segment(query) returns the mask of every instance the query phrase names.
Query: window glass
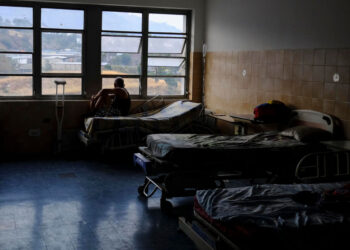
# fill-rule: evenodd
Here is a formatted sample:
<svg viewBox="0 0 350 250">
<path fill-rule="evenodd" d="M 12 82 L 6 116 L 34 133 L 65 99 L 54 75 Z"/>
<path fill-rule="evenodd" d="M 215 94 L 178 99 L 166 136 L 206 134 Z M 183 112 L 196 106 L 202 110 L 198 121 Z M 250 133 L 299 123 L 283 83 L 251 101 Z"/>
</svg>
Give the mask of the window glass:
<svg viewBox="0 0 350 250">
<path fill-rule="evenodd" d="M 148 75 L 153 76 L 185 76 L 185 64 L 181 64 L 180 67 L 158 66 L 148 66 Z"/>
<path fill-rule="evenodd" d="M 101 68 L 102 74 L 122 75 L 131 74 L 135 75 L 139 75 L 141 71 L 141 56 L 140 54 L 118 53 L 102 53 L 101 64 Z"/>
<path fill-rule="evenodd" d="M 82 51 L 82 34 L 76 33 L 66 33 L 42 32 L 42 72 L 49 73 L 81 73 Z"/>
<path fill-rule="evenodd" d="M 139 37 L 119 37 L 107 36 L 103 36 L 102 39 L 102 52 L 115 52 L 134 53 L 138 53 L 139 51 L 141 38 Z"/>
<path fill-rule="evenodd" d="M 181 54 L 183 51 L 185 39 L 165 38 L 149 38 L 148 42 L 149 48 L 149 53 L 165 53 L 172 54 L 170 53 L 177 54 Z"/>
<path fill-rule="evenodd" d="M 184 61 L 184 59 L 182 58 L 163 58 L 151 57 L 153 58 L 148 58 L 148 66 L 162 66 L 175 67 L 179 67 Z"/>
<path fill-rule="evenodd" d="M 184 78 L 172 78 L 168 77 L 164 78 L 160 77 L 155 77 L 151 78 L 148 78 L 147 83 L 147 95 L 153 96 L 158 95 L 184 95 Z"/>
<path fill-rule="evenodd" d="M 125 87 L 128 91 L 130 95 L 139 95 L 140 83 L 140 82 L 139 78 L 123 78 L 124 80 Z M 114 84 L 115 78 L 103 78 L 102 84 L 102 88 L 114 88 Z"/>
<path fill-rule="evenodd" d="M 32 30 L 16 29 L 8 29 L 0 28 L 0 51 L 15 52 L 32 52 L 33 50 L 33 32 Z"/>
<path fill-rule="evenodd" d="M 30 76 L 0 76 L 0 96 L 6 97 L 13 96 L 31 96 L 33 92 L 33 88 L 32 77 Z"/>
<path fill-rule="evenodd" d="M 141 32 L 142 30 L 142 15 L 141 13 L 119 12 L 115 12 L 103 11 L 102 16 L 102 30 L 118 31 L 122 31 Z"/>
<path fill-rule="evenodd" d="M 32 8 L 26 7 L 18 7 L 0 6 L 0 26 L 5 27 L 32 27 L 33 25 L 33 13 Z"/>
<path fill-rule="evenodd" d="M 44 28 L 65 29 L 69 29 L 80 30 L 84 29 L 84 11 L 80 10 L 55 9 L 47 9 L 43 8 L 42 10 L 41 8 L 41 27 Z"/>
<path fill-rule="evenodd" d="M 31 74 L 32 72 L 32 55 L 26 54 L 14 54 L 0 53 L 0 73 L 3 74 Z"/>
<path fill-rule="evenodd" d="M 66 81 L 65 90 L 65 94 L 68 95 L 81 95 L 82 83 L 82 82 L 81 78 L 65 78 L 59 77 L 55 78 L 52 77 L 48 78 L 42 78 L 42 94 L 45 95 L 56 95 L 56 84 L 53 82 L 56 80 L 64 80 Z M 58 85 L 58 94 L 62 94 L 62 85 Z"/>
<path fill-rule="evenodd" d="M 184 15 L 164 14 L 150 14 L 149 17 L 149 31 L 152 32 L 170 32 L 170 33 L 174 32 L 181 33 L 185 33 L 186 31 L 186 16 Z"/>
</svg>

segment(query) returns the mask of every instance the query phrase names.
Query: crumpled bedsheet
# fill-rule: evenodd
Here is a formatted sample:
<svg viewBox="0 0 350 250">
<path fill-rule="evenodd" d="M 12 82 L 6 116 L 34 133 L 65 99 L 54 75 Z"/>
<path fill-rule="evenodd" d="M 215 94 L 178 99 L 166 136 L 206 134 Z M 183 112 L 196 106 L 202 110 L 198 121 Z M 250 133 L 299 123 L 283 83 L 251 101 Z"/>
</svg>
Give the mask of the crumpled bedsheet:
<svg viewBox="0 0 350 250">
<path fill-rule="evenodd" d="M 326 191 L 344 187 L 344 185 L 349 185 L 350 181 L 346 183 L 303 184 L 270 184 L 250 186 L 234 188 L 207 190 L 201 190 L 197 191 L 196 196 L 197 201 L 200 206 L 212 219 L 227 225 L 251 225 L 263 228 L 277 229 L 284 228 L 299 228 L 309 226 L 315 226 L 325 224 L 332 224 L 344 222 L 348 216 L 336 210 L 331 210 L 327 207 L 322 207 L 322 196 Z"/>
</svg>

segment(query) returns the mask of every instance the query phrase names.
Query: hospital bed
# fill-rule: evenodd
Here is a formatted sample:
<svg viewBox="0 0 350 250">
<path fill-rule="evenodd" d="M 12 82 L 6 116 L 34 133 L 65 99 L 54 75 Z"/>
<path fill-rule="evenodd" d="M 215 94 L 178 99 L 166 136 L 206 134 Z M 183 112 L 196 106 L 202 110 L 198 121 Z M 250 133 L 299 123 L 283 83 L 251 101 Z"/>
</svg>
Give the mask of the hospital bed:
<svg viewBox="0 0 350 250">
<path fill-rule="evenodd" d="M 295 174 L 300 183 L 292 184 L 269 184 L 245 186 L 230 188 L 203 190 L 197 190 L 194 200 L 194 217 L 179 218 L 179 228 L 194 241 L 198 248 L 203 250 L 216 249 L 254 249 L 258 248 L 279 249 L 348 249 L 350 245 L 346 238 L 350 227 L 350 151 L 337 150 L 328 152 L 312 153 L 305 156 L 298 163 Z"/>
<path fill-rule="evenodd" d="M 196 192 L 194 206 L 194 219 L 179 218 L 179 227 L 195 242 L 199 249 L 335 249 L 349 249 L 348 234 L 350 227 L 350 181 L 341 182 L 310 184 L 268 184 L 224 189 L 202 190 Z"/>
<path fill-rule="evenodd" d="M 177 101 L 158 110 L 145 112 L 140 114 L 136 114 L 124 117 L 92 117 L 86 118 L 84 124 L 85 128 L 79 132 L 79 139 L 87 146 L 96 145 L 102 151 L 133 147 L 140 145 L 145 136 L 152 133 L 173 133 L 181 131 L 189 126 L 200 117 L 203 111 L 203 107 L 200 103 L 196 103 L 188 101 Z"/>
<path fill-rule="evenodd" d="M 270 178 L 270 182 L 276 177 L 285 181 L 294 181 L 295 167 L 299 160 L 308 153 L 325 151 L 326 147 L 318 141 L 329 139 L 334 130 L 334 120 L 328 115 L 310 110 L 294 110 L 288 123 L 291 128 L 281 132 L 273 131 L 244 136 L 205 135 L 189 134 L 152 134 L 147 137 L 147 146 L 138 148 L 141 152 L 134 154 L 134 163 L 142 168 L 145 173 L 145 182 L 138 189 L 139 194 L 148 198 L 158 190 L 162 191 L 161 208 L 167 210 L 171 208 L 171 204 L 165 199 L 180 196 L 193 195 L 196 190 L 220 187 L 224 187 L 224 180 L 236 178 Z M 310 129 L 317 132 L 315 134 L 298 132 L 296 128 Z M 308 138 L 309 142 L 303 141 L 301 137 Z"/>
</svg>

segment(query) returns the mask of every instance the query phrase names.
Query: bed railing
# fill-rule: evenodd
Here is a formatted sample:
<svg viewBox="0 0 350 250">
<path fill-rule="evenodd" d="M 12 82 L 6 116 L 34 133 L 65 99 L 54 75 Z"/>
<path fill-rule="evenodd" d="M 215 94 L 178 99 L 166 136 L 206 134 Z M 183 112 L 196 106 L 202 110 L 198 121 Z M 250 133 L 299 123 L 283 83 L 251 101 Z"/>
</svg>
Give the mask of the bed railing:
<svg viewBox="0 0 350 250">
<path fill-rule="evenodd" d="M 303 182 L 307 182 L 338 179 L 350 177 L 350 151 L 344 151 L 335 151 L 323 152 L 311 153 L 304 156 L 298 163 L 295 172 L 295 176 L 298 180 Z"/>
</svg>

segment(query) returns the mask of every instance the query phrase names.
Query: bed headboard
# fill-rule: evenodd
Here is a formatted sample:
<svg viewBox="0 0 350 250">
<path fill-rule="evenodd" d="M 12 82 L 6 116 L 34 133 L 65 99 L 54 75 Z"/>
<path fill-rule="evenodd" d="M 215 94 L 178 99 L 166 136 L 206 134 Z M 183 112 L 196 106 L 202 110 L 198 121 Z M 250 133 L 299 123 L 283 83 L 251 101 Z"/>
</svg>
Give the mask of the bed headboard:
<svg viewBox="0 0 350 250">
<path fill-rule="evenodd" d="M 303 125 L 320 128 L 330 132 L 333 134 L 334 132 L 334 121 L 332 117 L 331 116 L 324 113 L 318 112 L 319 111 L 309 110 L 298 109 L 292 111 L 292 116 L 289 125 L 294 126 L 299 125 Z"/>
</svg>

